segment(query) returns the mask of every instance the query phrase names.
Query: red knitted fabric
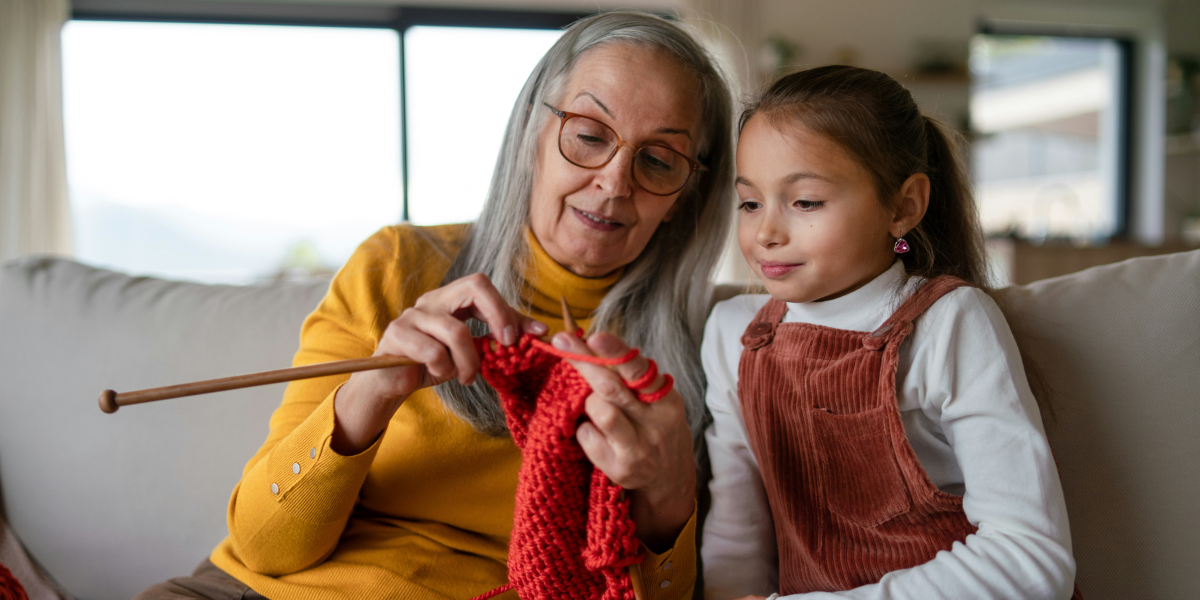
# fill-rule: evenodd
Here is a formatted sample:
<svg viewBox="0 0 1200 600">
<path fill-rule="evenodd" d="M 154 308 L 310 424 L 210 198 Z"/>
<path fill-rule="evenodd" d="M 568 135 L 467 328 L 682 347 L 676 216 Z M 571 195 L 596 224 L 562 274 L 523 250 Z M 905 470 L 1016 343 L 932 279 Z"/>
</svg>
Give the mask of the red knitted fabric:
<svg viewBox="0 0 1200 600">
<path fill-rule="evenodd" d="M 479 598 L 484 598 L 514 588 L 522 600 L 634 600 L 634 592 L 627 568 L 642 559 L 623 490 L 590 463 L 574 436 L 577 428 L 586 419 L 584 403 L 592 388 L 564 358 L 608 365 L 625 363 L 637 357 L 636 349 L 615 360 L 567 354 L 527 334 L 515 344 L 506 348 L 485 337 L 475 341 L 482 357 L 482 376 L 499 394 L 514 441 L 522 451 L 523 461 L 519 471 L 513 529 L 508 558 L 509 584 Z M 662 397 L 672 388 L 669 375 L 666 386 L 652 394 L 637 396 L 649 403 Z M 643 376 L 630 387 L 644 388 L 654 381 Z"/>
<path fill-rule="evenodd" d="M 28 600 L 28 597 L 22 585 L 12 574 L 7 568 L 0 564 L 0 600 Z"/>
</svg>

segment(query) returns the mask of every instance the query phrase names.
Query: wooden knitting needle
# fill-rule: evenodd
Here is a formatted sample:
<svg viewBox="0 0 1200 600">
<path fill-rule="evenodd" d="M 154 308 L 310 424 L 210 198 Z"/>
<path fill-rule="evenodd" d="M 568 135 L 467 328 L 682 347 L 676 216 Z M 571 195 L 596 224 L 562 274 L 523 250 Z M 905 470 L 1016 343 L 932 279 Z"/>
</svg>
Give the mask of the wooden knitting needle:
<svg viewBox="0 0 1200 600">
<path fill-rule="evenodd" d="M 577 331 L 577 325 L 573 318 L 564 295 L 560 299 L 561 310 L 563 318 L 565 332 L 571 335 L 575 335 Z"/>
<path fill-rule="evenodd" d="M 326 376 L 346 374 L 370 370 L 414 365 L 419 363 L 406 357 L 393 355 L 382 355 L 364 358 L 336 361 L 304 366 L 176 385 L 123 393 L 107 390 L 101 393 L 98 404 L 104 413 L 114 413 L 122 406 L 271 384 Z"/>
<path fill-rule="evenodd" d="M 99 395 L 99 408 L 106 413 L 114 413 L 122 406 L 265 385 L 326 376 L 340 375 L 364 371 L 421 364 L 409 358 L 395 355 L 383 355 L 364 358 L 337 361 L 176 385 L 122 393 L 107 389 Z M 564 296 L 561 300 L 564 323 L 568 332 L 574 334 L 577 326 L 570 313 Z"/>
</svg>

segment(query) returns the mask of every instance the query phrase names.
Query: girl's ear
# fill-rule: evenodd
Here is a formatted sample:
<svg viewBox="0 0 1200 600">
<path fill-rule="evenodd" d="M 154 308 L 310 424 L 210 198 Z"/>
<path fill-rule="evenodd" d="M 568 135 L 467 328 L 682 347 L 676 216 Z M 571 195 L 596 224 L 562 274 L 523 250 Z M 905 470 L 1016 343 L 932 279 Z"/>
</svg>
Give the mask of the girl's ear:
<svg viewBox="0 0 1200 600">
<path fill-rule="evenodd" d="M 910 176 L 901 186 L 895 212 L 890 230 L 892 237 L 897 238 L 901 237 L 913 229 L 923 218 L 928 208 L 930 192 L 930 181 L 927 175 L 923 173 L 917 173 Z"/>
</svg>

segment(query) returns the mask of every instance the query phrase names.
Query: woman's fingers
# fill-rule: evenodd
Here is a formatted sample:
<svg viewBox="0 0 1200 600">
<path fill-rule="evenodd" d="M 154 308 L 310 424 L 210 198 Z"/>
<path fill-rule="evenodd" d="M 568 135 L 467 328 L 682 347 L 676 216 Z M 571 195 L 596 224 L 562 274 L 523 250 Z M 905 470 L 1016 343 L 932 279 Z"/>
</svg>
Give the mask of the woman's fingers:
<svg viewBox="0 0 1200 600">
<path fill-rule="evenodd" d="M 577 428 L 577 438 L 589 460 L 615 483 L 630 491 L 630 516 L 637 524 L 638 538 L 651 547 L 668 547 L 686 524 L 694 508 L 695 478 L 691 434 L 688 428 L 683 400 L 677 391 L 672 391 L 660 400 L 650 404 L 642 403 L 627 386 L 627 382 L 635 381 L 646 373 L 650 361 L 640 357 L 612 369 L 580 361 L 569 361 L 592 387 L 593 392 L 586 400 L 585 409 L 590 421 Z M 560 334 L 554 337 L 555 347 L 577 354 L 616 358 L 626 355 L 630 350 L 624 342 L 612 335 L 596 334 L 586 344 L 572 336 Z M 653 390 L 661 386 L 664 379 L 660 374 L 658 382 L 645 389 Z"/>
<path fill-rule="evenodd" d="M 424 295 L 418 301 L 416 307 L 438 312 L 446 312 L 458 319 L 474 318 L 488 325 L 494 338 L 505 346 L 512 345 L 523 331 L 531 333 L 539 328 L 531 323 L 531 319 L 519 313 L 508 304 L 486 276 L 477 273 L 458 279 L 444 287 Z M 543 323 L 541 330 L 544 334 L 546 330 Z"/>
<path fill-rule="evenodd" d="M 618 337 L 609 333 L 601 332 L 588 337 L 587 344 L 595 355 L 610 358 L 625 356 L 632 349 Z M 632 361 L 615 366 L 614 369 L 627 384 L 636 381 L 645 375 L 650 366 L 650 360 L 640 355 Z M 651 393 L 658 390 L 665 383 L 665 379 L 660 372 L 652 383 L 638 391 L 642 393 Z"/>
<path fill-rule="evenodd" d="M 647 474 L 656 470 L 653 457 L 657 452 L 654 442 L 659 438 L 655 431 L 653 415 L 648 414 L 650 407 L 641 403 L 628 388 L 619 370 L 623 370 L 634 378 L 644 373 L 648 363 L 642 357 L 613 369 L 580 361 L 570 361 L 593 389 L 586 401 L 585 411 L 590 421 L 577 429 L 577 439 L 591 461 L 614 481 L 626 487 L 638 487 Z M 554 338 L 554 346 L 572 353 L 613 358 L 623 356 L 630 350 L 622 341 L 610 335 L 595 348 L 572 336 L 560 334 Z"/>
<path fill-rule="evenodd" d="M 425 364 L 432 378 L 441 381 L 456 377 L 464 384 L 473 383 L 480 369 L 480 359 L 469 330 L 464 321 L 468 318 L 474 318 L 488 325 L 494 338 L 502 344 L 512 345 L 521 333 L 542 334 L 548 330 L 546 325 L 519 313 L 508 304 L 484 274 L 474 274 L 422 295 L 411 309 L 406 310 L 397 321 L 400 326 L 395 337 L 406 341 L 397 344 L 401 353 Z M 446 352 L 440 352 L 429 344 L 441 345 Z"/>
<path fill-rule="evenodd" d="M 472 384 L 480 371 L 480 357 L 465 320 L 475 318 L 487 324 L 499 342 L 511 346 L 522 332 L 542 336 L 547 330 L 547 326 L 521 314 L 508 305 L 486 276 L 476 273 L 424 294 L 409 308 L 387 326 L 374 353 L 407 356 L 421 365 L 355 373 L 339 391 L 335 403 L 336 420 L 335 439 L 339 451 L 357 453 L 375 440 L 404 400 L 416 390 L 438 384 L 456 377 L 464 384 Z"/>
<path fill-rule="evenodd" d="M 465 385 L 473 381 L 480 368 L 480 360 L 467 324 L 447 313 L 415 308 L 405 312 L 412 313 L 399 329 L 396 334 L 399 353 L 423 363 L 431 376 L 441 382 L 456 377 Z"/>
<path fill-rule="evenodd" d="M 537 336 L 542 336 L 548 333 L 549 329 L 547 325 L 533 318 L 522 315 L 518 315 L 522 318 L 521 332 Z"/>
</svg>

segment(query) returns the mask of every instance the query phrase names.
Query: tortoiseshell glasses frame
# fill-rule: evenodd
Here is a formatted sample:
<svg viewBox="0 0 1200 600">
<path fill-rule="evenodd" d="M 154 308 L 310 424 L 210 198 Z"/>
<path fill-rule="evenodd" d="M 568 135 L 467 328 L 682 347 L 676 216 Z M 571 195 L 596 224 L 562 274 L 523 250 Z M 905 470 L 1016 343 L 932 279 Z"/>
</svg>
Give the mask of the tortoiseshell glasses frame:
<svg viewBox="0 0 1200 600">
<path fill-rule="evenodd" d="M 622 146 L 629 147 L 634 153 L 631 165 L 632 178 L 642 189 L 651 194 L 661 196 L 673 195 L 685 187 L 693 174 L 706 168 L 689 157 L 667 146 L 656 143 L 636 145 L 625 142 L 610 126 L 593 118 L 580 114 L 563 111 L 544 103 L 561 120 L 558 141 L 559 150 L 564 159 L 576 166 L 587 169 L 599 169 L 610 163 Z"/>
</svg>

